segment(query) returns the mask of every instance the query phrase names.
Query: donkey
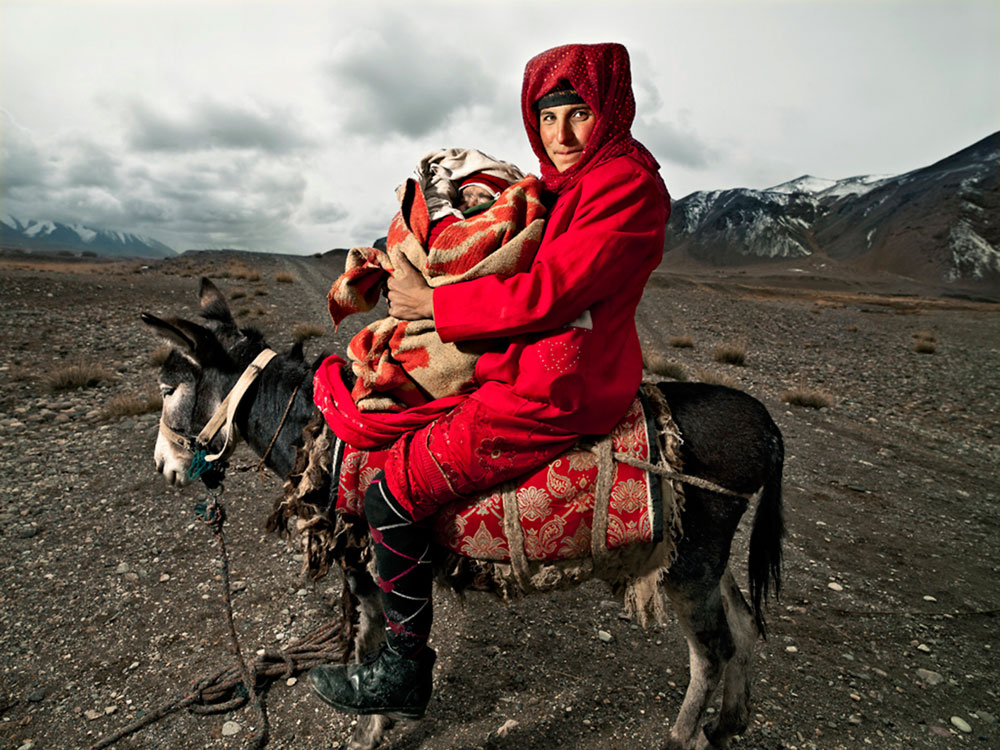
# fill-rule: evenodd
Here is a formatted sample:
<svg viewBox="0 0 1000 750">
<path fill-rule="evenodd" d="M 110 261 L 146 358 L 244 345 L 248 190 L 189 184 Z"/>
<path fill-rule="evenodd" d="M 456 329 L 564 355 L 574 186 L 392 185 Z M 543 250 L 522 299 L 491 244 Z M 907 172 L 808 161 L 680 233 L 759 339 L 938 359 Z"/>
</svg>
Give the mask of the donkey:
<svg viewBox="0 0 1000 750">
<path fill-rule="evenodd" d="M 664 746 L 669 750 L 726 748 L 731 737 L 746 730 L 749 715 L 750 669 L 756 638 L 765 636 L 764 608 L 771 588 L 777 596 L 781 582 L 781 548 L 784 531 L 781 486 L 784 452 L 781 433 L 762 404 L 741 391 L 703 383 L 657 383 L 682 437 L 680 450 L 686 474 L 706 481 L 685 486 L 686 499 L 681 512 L 683 536 L 678 542 L 674 561 L 651 579 L 664 592 L 688 642 L 690 678 L 684 699 Z M 160 433 L 155 448 L 155 468 L 172 485 L 187 484 L 192 457 L 192 437 L 203 428 L 246 369 L 266 347 L 261 333 L 253 328 L 239 329 L 222 294 L 208 279 L 200 280 L 201 322 L 142 314 L 142 321 L 173 346 L 158 376 L 163 399 Z M 292 470 L 296 448 L 312 415 L 312 368 L 303 361 L 301 345 L 272 358 L 236 405 L 229 407 L 237 432 L 277 475 L 284 477 Z M 359 619 L 353 638 L 354 655 L 359 661 L 378 647 L 384 628 L 377 588 L 358 550 L 365 542 L 358 538 L 338 561 L 345 580 L 343 595 Z M 748 575 L 751 604 L 747 603 L 729 567 L 730 548 L 738 524 L 754 494 L 758 499 L 749 545 Z M 362 716 L 348 745 L 351 750 L 370 750 L 378 745 L 393 722 L 389 716 Z M 722 683 L 722 710 L 702 726 L 710 699 Z M 637 576 L 646 573 L 643 551 L 625 558 L 634 561 Z M 204 439 L 209 449 L 220 452 L 221 435 Z M 357 538 L 368 532 L 363 522 L 355 522 L 351 531 Z"/>
</svg>

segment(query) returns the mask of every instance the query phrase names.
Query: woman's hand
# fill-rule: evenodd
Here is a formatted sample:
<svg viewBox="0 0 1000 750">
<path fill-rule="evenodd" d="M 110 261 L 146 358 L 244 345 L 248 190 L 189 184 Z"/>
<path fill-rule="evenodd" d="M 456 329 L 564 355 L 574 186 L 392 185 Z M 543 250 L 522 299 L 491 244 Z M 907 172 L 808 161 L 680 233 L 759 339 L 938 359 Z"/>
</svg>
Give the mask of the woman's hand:
<svg viewBox="0 0 1000 750">
<path fill-rule="evenodd" d="M 433 319 L 433 291 L 424 278 L 405 256 L 400 254 L 394 270 L 387 282 L 388 289 L 389 315 L 402 320 Z"/>
</svg>

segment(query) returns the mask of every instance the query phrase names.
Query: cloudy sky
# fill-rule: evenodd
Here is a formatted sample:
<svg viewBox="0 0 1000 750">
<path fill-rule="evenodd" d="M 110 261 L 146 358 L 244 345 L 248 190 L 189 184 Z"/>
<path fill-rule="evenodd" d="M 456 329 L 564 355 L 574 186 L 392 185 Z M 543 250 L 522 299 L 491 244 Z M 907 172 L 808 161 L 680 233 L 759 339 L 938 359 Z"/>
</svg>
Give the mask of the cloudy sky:
<svg viewBox="0 0 1000 750">
<path fill-rule="evenodd" d="M 520 124 L 519 89 L 524 63 L 539 50 L 570 42 L 622 41 L 630 50 L 639 116 L 632 131 L 654 153 L 675 199 L 697 190 L 771 186 L 805 174 L 829 178 L 904 172 L 934 162 L 1000 129 L 1000 3 L 995 0 L 808 0 L 549 2 L 326 2 L 206 0 L 0 1 L 0 213 L 23 219 L 47 219 L 144 233 L 180 250 L 215 246 L 302 254 L 367 243 L 382 235 L 395 208 L 393 191 L 425 151 L 442 147 L 476 147 L 530 171 L 538 168 Z"/>
</svg>

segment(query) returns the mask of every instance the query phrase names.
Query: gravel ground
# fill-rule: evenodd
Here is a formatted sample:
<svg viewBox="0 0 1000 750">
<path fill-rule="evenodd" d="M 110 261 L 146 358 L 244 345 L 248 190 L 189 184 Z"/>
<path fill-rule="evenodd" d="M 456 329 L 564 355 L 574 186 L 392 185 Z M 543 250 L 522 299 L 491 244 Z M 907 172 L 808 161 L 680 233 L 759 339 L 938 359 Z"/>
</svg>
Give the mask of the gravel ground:
<svg viewBox="0 0 1000 750">
<path fill-rule="evenodd" d="M 682 368 L 690 379 L 726 378 L 766 403 L 785 435 L 787 537 L 783 599 L 770 607 L 771 637 L 760 645 L 750 728 L 734 745 L 740 749 L 1000 747 L 996 631 L 998 554 L 1000 305 L 926 296 L 902 286 L 865 294 L 857 281 L 809 276 L 681 275 L 658 272 L 638 313 L 647 352 Z M 0 748 L 83 748 L 179 695 L 193 679 L 232 663 L 220 600 L 218 554 L 210 534 L 191 513 L 200 491 L 168 489 L 152 470 L 157 414 L 111 417 L 106 411 L 117 397 L 147 395 L 154 387 L 156 340 L 138 320 L 138 312 L 195 315 L 197 275 L 214 276 L 243 320 L 261 327 L 274 347 L 287 347 L 296 323 L 322 324 L 328 333 L 308 343 L 308 354 L 341 348 L 363 321 L 349 321 L 335 336 L 326 322 L 324 291 L 339 270 L 334 259 L 210 254 L 147 263 L 0 258 L 0 561 L 4 583 L 0 595 Z M 393 750 L 658 748 L 680 703 L 686 679 L 687 650 L 675 626 L 643 628 L 627 620 L 599 583 L 502 606 L 487 597 L 440 598 L 433 642 L 440 653 L 435 697 L 424 722 L 396 726 L 387 743 Z M 337 581 L 307 582 L 291 549 L 260 528 L 281 481 L 232 472 L 225 494 L 237 627 L 245 652 L 280 647 L 327 621 L 340 594 Z M 311 697 L 303 679 L 281 679 L 267 693 L 272 748 L 339 748 L 351 723 Z M 116 744 L 117 748 L 242 748 L 252 730 L 253 715 L 242 709 L 218 716 L 176 713 Z M 46 379 L 74 362 L 104 367 L 108 379 L 93 387 L 52 393 Z M 790 406 L 781 397 L 789 389 L 821 390 L 833 405 L 820 409 Z M 745 351 L 744 366 L 718 364 L 713 352 L 725 344 Z M 733 553 L 738 579 L 745 579 L 745 528 Z M 255 458 L 241 448 L 233 463 L 249 466 Z M 693 348 L 670 346 L 674 336 L 690 337 Z M 914 344 L 933 340 L 933 353 L 917 353 Z"/>
</svg>

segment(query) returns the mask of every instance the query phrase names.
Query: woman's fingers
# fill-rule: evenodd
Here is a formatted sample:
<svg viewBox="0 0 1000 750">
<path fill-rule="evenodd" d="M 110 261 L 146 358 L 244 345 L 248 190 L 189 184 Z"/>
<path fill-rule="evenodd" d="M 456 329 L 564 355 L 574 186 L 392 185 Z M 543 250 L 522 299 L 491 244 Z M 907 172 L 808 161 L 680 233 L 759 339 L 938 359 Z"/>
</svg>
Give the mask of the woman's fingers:
<svg viewBox="0 0 1000 750">
<path fill-rule="evenodd" d="M 401 254 L 397 259 L 395 268 L 387 283 L 388 288 L 389 314 L 403 320 L 415 320 L 433 317 L 432 290 L 417 269 Z"/>
</svg>

